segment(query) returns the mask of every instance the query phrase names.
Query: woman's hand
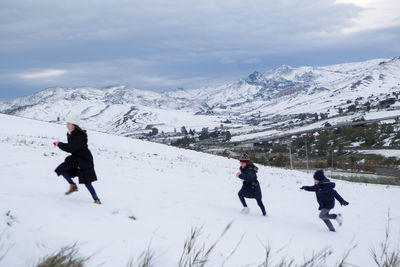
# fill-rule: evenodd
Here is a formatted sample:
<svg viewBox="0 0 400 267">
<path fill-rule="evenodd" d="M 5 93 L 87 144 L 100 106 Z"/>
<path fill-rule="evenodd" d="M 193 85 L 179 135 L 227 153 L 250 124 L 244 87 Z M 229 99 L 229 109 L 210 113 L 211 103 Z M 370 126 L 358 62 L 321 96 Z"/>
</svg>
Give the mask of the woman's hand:
<svg viewBox="0 0 400 267">
<path fill-rule="evenodd" d="M 239 177 L 240 176 L 240 172 L 237 172 L 236 175 L 236 177 Z"/>
<path fill-rule="evenodd" d="M 61 142 L 58 141 L 54 141 L 56 142 L 53 142 L 53 145 L 57 147 L 59 146 L 57 145 Z"/>
</svg>

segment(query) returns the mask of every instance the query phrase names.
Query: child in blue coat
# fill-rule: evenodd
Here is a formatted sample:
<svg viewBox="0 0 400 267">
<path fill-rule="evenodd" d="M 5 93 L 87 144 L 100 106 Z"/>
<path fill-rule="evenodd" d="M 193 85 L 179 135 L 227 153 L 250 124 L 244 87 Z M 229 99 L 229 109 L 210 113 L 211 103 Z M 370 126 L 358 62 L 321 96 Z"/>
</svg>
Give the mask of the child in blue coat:
<svg viewBox="0 0 400 267">
<path fill-rule="evenodd" d="M 349 203 L 342 198 L 335 189 L 335 184 L 325 177 L 323 170 L 319 170 L 314 173 L 314 186 L 305 186 L 301 187 L 302 190 L 311 191 L 316 193 L 316 197 L 319 204 L 319 209 L 320 211 L 319 218 L 322 219 L 327 226 L 330 231 L 335 232 L 335 229 L 332 224 L 330 220 L 336 220 L 340 227 L 343 222 L 343 218 L 341 214 L 329 214 L 330 210 L 334 208 L 335 204 L 335 198 L 342 206 L 347 206 Z"/>
<path fill-rule="evenodd" d="M 239 198 L 243 206 L 241 213 L 245 214 L 249 213 L 249 209 L 245 200 L 245 198 L 252 198 L 256 199 L 257 203 L 260 208 L 264 217 L 267 215 L 264 205 L 262 201 L 262 194 L 260 185 L 257 179 L 257 174 L 258 169 L 250 160 L 246 152 L 240 159 L 241 166 L 240 171 L 235 175 L 239 178 L 243 180 L 243 184 L 241 189 L 238 193 Z"/>
</svg>

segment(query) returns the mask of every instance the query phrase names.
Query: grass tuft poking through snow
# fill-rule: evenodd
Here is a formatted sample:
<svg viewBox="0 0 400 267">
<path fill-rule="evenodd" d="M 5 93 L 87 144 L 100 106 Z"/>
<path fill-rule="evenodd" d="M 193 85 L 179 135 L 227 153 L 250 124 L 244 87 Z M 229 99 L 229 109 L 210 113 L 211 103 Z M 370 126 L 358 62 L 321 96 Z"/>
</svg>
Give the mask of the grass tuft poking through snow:
<svg viewBox="0 0 400 267">
<path fill-rule="evenodd" d="M 185 242 L 181 257 L 179 261 L 179 267 L 189 267 L 193 266 L 200 267 L 206 266 L 209 260 L 210 255 L 214 251 L 216 247 L 219 242 L 228 231 L 232 225 L 231 221 L 226 227 L 218 239 L 214 243 L 209 246 L 206 243 L 200 244 L 199 238 L 202 233 L 202 227 L 196 226 L 192 228 L 189 236 Z"/>
<path fill-rule="evenodd" d="M 178 267 L 200 267 L 213 266 L 209 259 L 210 255 L 216 250 L 219 242 L 226 234 L 232 226 L 232 221 L 225 228 L 219 237 L 210 245 L 200 240 L 203 234 L 202 227 L 194 226 L 191 230 L 189 235 L 184 243 L 184 248 L 178 263 Z M 253 265 L 259 267 L 313 267 L 330 266 L 327 262 L 335 250 L 327 247 L 315 252 L 309 257 L 299 262 L 287 255 L 280 255 L 285 248 L 284 246 L 274 252 L 270 245 L 264 245 L 265 251 L 265 257 L 261 264 Z M 78 244 L 75 244 L 61 248 L 59 251 L 43 258 L 35 267 L 83 267 L 88 266 L 87 263 L 92 257 L 84 257 L 80 256 Z M 388 217 L 385 238 L 380 245 L 378 249 L 371 249 L 371 256 L 377 267 L 400 267 L 400 248 L 391 246 L 389 241 L 390 237 L 390 217 Z M 125 267 L 149 267 L 162 266 L 155 262 L 156 251 L 148 246 L 139 256 L 136 260 L 131 259 Z M 351 253 L 358 245 L 350 242 L 350 246 L 346 253 L 340 258 L 334 266 L 340 267 L 353 266 L 358 266 L 348 262 L 348 258 Z M 243 236 L 226 259 L 222 265 L 223 267 L 228 259 L 235 253 L 243 238 Z M 249 264 L 245 266 L 254 266 Z"/>
<path fill-rule="evenodd" d="M 76 243 L 62 248 L 59 251 L 52 254 L 43 258 L 37 265 L 37 267 L 82 267 L 86 266 L 85 263 L 92 257 L 83 257 L 79 255 L 79 248 Z"/>
<path fill-rule="evenodd" d="M 395 248 L 391 247 L 390 244 L 390 219 L 391 221 L 390 214 L 390 210 L 388 210 L 388 215 L 384 241 L 382 241 L 380 245 L 378 251 L 375 247 L 371 249 L 371 254 L 374 261 L 378 267 L 399 267 L 400 265 L 400 249 L 399 247 Z"/>
<path fill-rule="evenodd" d="M 132 259 L 128 262 L 127 267 L 149 267 L 156 266 L 154 263 L 155 256 L 155 252 L 149 247 L 147 249 L 140 254 L 137 260 Z"/>
</svg>

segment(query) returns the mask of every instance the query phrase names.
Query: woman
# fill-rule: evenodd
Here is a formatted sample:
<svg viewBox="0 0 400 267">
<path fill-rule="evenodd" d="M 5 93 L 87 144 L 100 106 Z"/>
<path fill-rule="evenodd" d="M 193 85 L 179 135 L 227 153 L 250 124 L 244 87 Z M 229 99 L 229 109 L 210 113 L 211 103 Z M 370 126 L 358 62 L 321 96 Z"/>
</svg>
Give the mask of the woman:
<svg viewBox="0 0 400 267">
<path fill-rule="evenodd" d="M 238 193 L 239 198 L 243 206 L 241 213 L 245 214 L 249 213 L 250 209 L 248 208 L 246 203 L 245 198 L 255 198 L 262 212 L 263 216 L 267 216 L 266 211 L 262 201 L 262 197 L 261 188 L 259 182 L 258 183 L 256 172 L 257 174 L 258 169 L 249 158 L 247 153 L 244 153 L 240 160 L 241 165 L 240 170 L 236 175 L 239 178 L 243 180 L 243 185 L 241 189 Z"/>
<path fill-rule="evenodd" d="M 57 141 L 53 144 L 62 150 L 72 154 L 66 158 L 65 161 L 57 167 L 55 171 L 58 176 L 62 175 L 70 185 L 69 190 L 64 194 L 68 195 L 79 190 L 72 178 L 78 176 L 80 184 L 84 184 L 91 194 L 96 204 L 101 204 L 100 200 L 97 195 L 92 183 L 97 180 L 96 174 L 94 168 L 93 157 L 87 145 L 88 140 L 86 131 L 82 130 L 78 125 L 80 120 L 76 118 L 68 119 L 67 126 L 68 131 L 67 138 L 68 142 L 64 143 Z"/>
</svg>

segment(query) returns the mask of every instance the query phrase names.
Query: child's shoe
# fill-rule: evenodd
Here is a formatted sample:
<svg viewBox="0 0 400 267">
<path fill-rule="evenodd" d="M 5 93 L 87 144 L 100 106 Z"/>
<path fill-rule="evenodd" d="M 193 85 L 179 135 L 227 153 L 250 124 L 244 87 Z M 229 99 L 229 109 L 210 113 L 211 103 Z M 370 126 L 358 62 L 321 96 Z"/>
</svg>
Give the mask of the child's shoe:
<svg viewBox="0 0 400 267">
<path fill-rule="evenodd" d="M 251 210 L 247 207 L 245 207 L 241 210 L 241 214 L 248 214 L 250 211 Z"/>
<path fill-rule="evenodd" d="M 343 221 L 343 217 L 340 213 L 338 214 L 337 215 L 336 220 L 339 226 L 342 226 Z"/>
<path fill-rule="evenodd" d="M 100 200 L 98 199 L 93 202 L 96 204 L 101 205 L 102 204 Z"/>
</svg>

